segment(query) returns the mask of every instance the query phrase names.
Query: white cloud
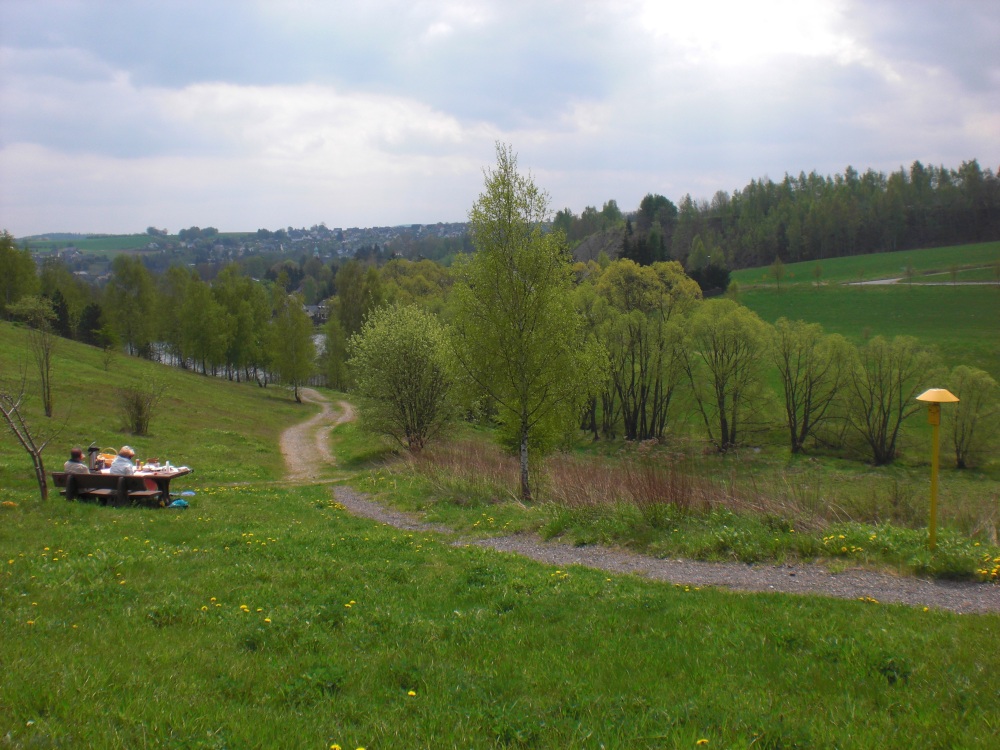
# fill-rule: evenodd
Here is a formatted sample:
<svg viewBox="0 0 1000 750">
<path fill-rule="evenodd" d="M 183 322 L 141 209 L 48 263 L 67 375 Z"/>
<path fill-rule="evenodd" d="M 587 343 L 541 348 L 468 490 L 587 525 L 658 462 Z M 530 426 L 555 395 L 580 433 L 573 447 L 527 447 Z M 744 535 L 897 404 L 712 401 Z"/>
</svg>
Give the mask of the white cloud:
<svg viewBox="0 0 1000 750">
<path fill-rule="evenodd" d="M 678 200 L 686 191 L 700 198 L 744 185 L 752 178 L 802 170 L 891 169 L 915 159 L 952 166 L 969 157 L 995 167 L 1000 98 L 999 22 L 978 3 L 799 1 L 586 0 L 582 2 L 383 0 L 361 3 L 191 2 L 144 5 L 92 2 L 65 4 L 42 1 L 0 5 L 0 225 L 22 234 L 50 229 L 73 217 L 95 231 L 120 231 L 148 226 L 206 224 L 235 229 L 324 221 L 331 225 L 461 219 L 476 197 L 496 139 L 511 143 L 558 205 L 580 210 L 613 197 L 628 210 L 649 190 Z"/>
</svg>

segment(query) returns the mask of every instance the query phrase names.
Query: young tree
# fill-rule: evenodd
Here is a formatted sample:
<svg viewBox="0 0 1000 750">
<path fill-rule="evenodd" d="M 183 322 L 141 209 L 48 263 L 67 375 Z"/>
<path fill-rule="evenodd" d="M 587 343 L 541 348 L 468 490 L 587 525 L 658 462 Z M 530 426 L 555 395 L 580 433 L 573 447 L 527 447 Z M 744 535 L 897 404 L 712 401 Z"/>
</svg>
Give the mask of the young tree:
<svg viewBox="0 0 1000 750">
<path fill-rule="evenodd" d="M 52 359 L 57 343 L 57 337 L 52 329 L 52 325 L 55 315 L 51 302 L 45 298 L 29 296 L 10 306 L 8 310 L 11 314 L 24 320 L 28 327 L 29 346 L 36 364 L 40 376 L 41 394 L 44 411 L 47 417 L 53 417 L 53 403 L 51 377 L 52 369 Z"/>
<path fill-rule="evenodd" d="M 957 468 L 962 469 L 973 466 L 987 454 L 1000 430 L 1000 389 L 994 379 L 984 371 L 962 365 L 953 369 L 948 380 L 949 389 L 960 399 L 958 403 L 942 410 L 945 415 L 946 432 L 955 452 Z"/>
<path fill-rule="evenodd" d="M 449 375 L 447 342 L 444 328 L 433 314 L 415 306 L 378 308 L 367 318 L 360 332 L 349 341 L 350 366 L 355 375 L 356 391 L 362 399 L 361 424 L 365 429 L 390 437 L 415 454 L 454 416 L 450 397 L 453 378 Z"/>
<path fill-rule="evenodd" d="M 792 453 L 801 453 L 806 440 L 821 423 L 833 416 L 833 409 L 842 392 L 850 364 L 851 346 L 837 334 L 825 335 L 820 325 L 780 318 L 772 330 L 771 355 L 780 376 L 784 398 L 786 422 L 789 432 Z"/>
<path fill-rule="evenodd" d="M 112 276 L 105 290 L 105 309 L 108 319 L 130 354 L 136 354 L 147 357 L 152 353 L 151 345 L 155 328 L 156 291 L 151 275 L 139 257 L 120 254 L 112 262 Z"/>
<path fill-rule="evenodd" d="M 302 298 L 298 295 L 277 294 L 277 304 L 271 328 L 271 359 L 275 371 L 281 381 L 292 386 L 295 402 L 302 403 L 298 388 L 305 383 L 314 371 L 316 352 L 312 337 L 314 332 L 312 321 L 303 308 Z"/>
<path fill-rule="evenodd" d="M 728 299 L 714 299 L 703 302 L 693 313 L 688 328 L 685 369 L 710 440 L 721 453 L 737 447 L 745 431 L 750 425 L 762 399 L 763 369 L 768 346 L 767 325 L 753 312 Z"/>
<path fill-rule="evenodd" d="M 780 291 L 780 284 L 785 275 L 785 269 L 784 264 L 779 256 L 776 255 L 770 269 L 771 276 L 775 279 L 777 290 Z"/>
<path fill-rule="evenodd" d="M 20 385 L 16 390 L 0 382 L 0 413 L 3 417 L 7 426 L 20 444 L 31 457 L 42 501 L 48 500 L 48 486 L 43 457 L 43 453 L 48 444 L 59 434 L 61 428 L 52 433 L 44 435 L 33 429 L 25 416 L 23 409 L 25 394 L 26 378 L 22 369 Z"/>
<path fill-rule="evenodd" d="M 330 316 L 324 327 L 324 344 L 322 358 L 322 366 L 325 373 L 328 387 L 337 390 L 346 391 L 350 386 L 350 377 L 347 365 L 347 340 L 338 316 Z"/>
<path fill-rule="evenodd" d="M 599 351 L 586 345 L 581 320 L 574 306 L 571 265 L 563 234 L 543 231 L 549 212 L 547 195 L 535 185 L 531 177 L 518 173 L 516 156 L 508 146 L 497 144 L 497 166 L 485 171 L 485 188 L 470 211 L 469 225 L 476 253 L 456 264 L 454 350 L 461 369 L 478 389 L 497 404 L 501 422 L 510 430 L 519 446 L 521 469 L 521 497 L 530 500 L 528 443 L 542 444 L 538 439 L 546 428 L 556 431 L 577 420 L 580 406 L 596 388 L 603 373 Z"/>
<path fill-rule="evenodd" d="M 904 336 L 895 337 L 891 342 L 877 335 L 860 349 L 858 361 L 847 381 L 849 403 L 848 416 L 851 426 L 864 440 L 868 454 L 875 465 L 884 465 L 894 461 L 900 427 L 905 420 L 921 408 L 921 404 L 915 400 L 930 378 L 934 362 L 930 354 L 921 348 L 915 338 Z"/>
</svg>

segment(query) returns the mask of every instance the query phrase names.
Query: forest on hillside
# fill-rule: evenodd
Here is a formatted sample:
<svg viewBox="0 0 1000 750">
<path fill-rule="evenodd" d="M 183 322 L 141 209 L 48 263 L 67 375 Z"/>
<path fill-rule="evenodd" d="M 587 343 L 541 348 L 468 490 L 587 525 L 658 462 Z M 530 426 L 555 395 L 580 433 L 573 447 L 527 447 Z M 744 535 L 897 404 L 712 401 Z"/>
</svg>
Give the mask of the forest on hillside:
<svg viewBox="0 0 1000 750">
<path fill-rule="evenodd" d="M 1000 239 L 1000 176 L 974 159 L 963 163 L 956 169 L 923 165 L 920 161 L 888 174 L 869 169 L 862 174 L 850 167 L 831 178 L 814 172 L 786 175 L 779 183 L 764 177 L 730 193 L 720 190 L 709 200 L 696 200 L 686 194 L 677 205 L 662 195 L 647 194 L 634 214 L 623 214 L 613 199 L 599 209 L 587 206 L 579 216 L 567 208 L 557 212 L 554 222 L 587 260 L 587 240 L 604 233 L 599 249 L 625 248 L 622 254 L 643 265 L 664 260 L 679 260 L 689 271 L 710 262 L 733 269 L 770 265 L 776 258 L 792 262 Z"/>
</svg>

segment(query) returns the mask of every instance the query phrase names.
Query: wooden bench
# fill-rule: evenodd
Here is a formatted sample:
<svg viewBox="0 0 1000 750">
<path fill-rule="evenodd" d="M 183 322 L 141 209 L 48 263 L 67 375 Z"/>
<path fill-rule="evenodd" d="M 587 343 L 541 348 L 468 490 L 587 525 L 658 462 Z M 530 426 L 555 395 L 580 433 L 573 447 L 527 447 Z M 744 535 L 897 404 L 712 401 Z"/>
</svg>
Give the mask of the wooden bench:
<svg viewBox="0 0 1000 750">
<path fill-rule="evenodd" d="M 143 477 L 127 475 L 116 475 L 95 473 L 90 474 L 59 472 L 52 472 L 54 483 L 67 500 L 95 500 L 104 505 L 123 506 L 137 504 L 159 507 L 165 505 L 166 499 L 160 489 L 150 489 Z"/>
</svg>

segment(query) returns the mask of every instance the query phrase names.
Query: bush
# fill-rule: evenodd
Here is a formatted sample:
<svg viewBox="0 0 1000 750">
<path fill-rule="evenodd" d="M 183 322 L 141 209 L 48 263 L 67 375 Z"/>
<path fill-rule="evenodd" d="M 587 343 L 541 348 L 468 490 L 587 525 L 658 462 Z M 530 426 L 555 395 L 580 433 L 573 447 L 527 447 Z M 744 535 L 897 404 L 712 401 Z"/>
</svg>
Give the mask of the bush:
<svg viewBox="0 0 1000 750">
<path fill-rule="evenodd" d="M 147 386 L 129 386 L 117 388 L 115 392 L 123 422 L 123 429 L 135 435 L 144 435 L 148 434 L 149 425 L 154 412 L 162 398 L 166 387 L 154 381 Z"/>
</svg>

